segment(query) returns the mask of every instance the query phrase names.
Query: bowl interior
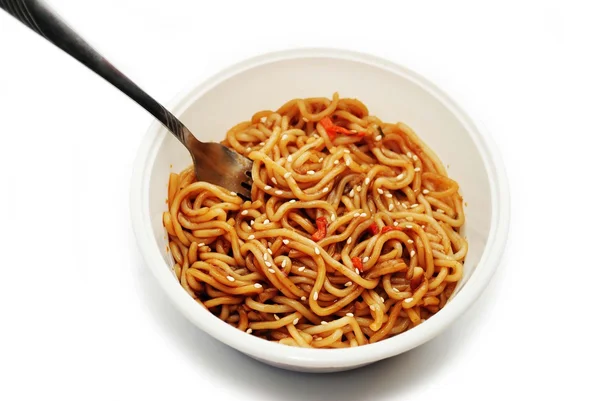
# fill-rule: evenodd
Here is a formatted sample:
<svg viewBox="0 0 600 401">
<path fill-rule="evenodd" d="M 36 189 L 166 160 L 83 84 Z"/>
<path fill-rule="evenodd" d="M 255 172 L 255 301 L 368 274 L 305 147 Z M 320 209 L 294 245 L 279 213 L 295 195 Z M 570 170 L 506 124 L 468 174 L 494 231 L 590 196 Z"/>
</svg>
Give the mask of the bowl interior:
<svg viewBox="0 0 600 401">
<path fill-rule="evenodd" d="M 252 63 L 242 69 L 223 74 L 209 83 L 193 89 L 171 108 L 200 139 L 206 141 L 221 141 L 228 129 L 239 122 L 247 120 L 257 111 L 265 109 L 273 110 L 292 98 L 321 96 L 330 97 L 336 91 L 343 97 L 354 97 L 364 102 L 371 112 L 387 122 L 404 122 L 410 126 L 440 158 L 447 167 L 449 175 L 457 181 L 466 204 L 466 222 L 463 231 L 470 245 L 464 268 L 464 275 L 454 296 L 460 293 L 477 267 L 485 249 L 490 233 L 493 206 L 491 193 L 490 178 L 476 138 L 472 137 L 467 124 L 444 98 L 434 92 L 417 76 L 396 66 L 392 68 L 348 56 L 298 55 L 293 57 L 283 57 Z M 166 209 L 167 184 L 170 171 L 178 172 L 190 164 L 192 160 L 184 147 L 161 127 L 157 131 L 152 153 L 147 157 L 146 164 L 151 170 L 147 184 L 148 206 L 155 243 L 164 260 L 164 269 L 172 269 L 173 261 L 167 250 L 167 236 L 162 224 L 162 214 Z"/>
<path fill-rule="evenodd" d="M 462 121 L 436 97 L 408 76 L 400 76 L 394 72 L 353 60 L 319 57 L 306 57 L 299 59 L 284 59 L 256 66 L 216 84 L 206 92 L 193 94 L 187 104 L 181 105 L 178 115 L 194 134 L 204 141 L 221 141 L 229 128 L 241 121 L 249 120 L 254 112 L 265 109 L 273 110 L 292 98 L 321 96 L 330 97 L 336 91 L 343 97 L 354 97 L 364 102 L 371 113 L 388 122 L 403 122 L 410 126 L 437 154 L 448 169 L 449 175 L 459 183 L 465 202 L 466 223 L 463 232 L 469 243 L 469 249 L 464 268 L 466 273 L 456 293 L 464 286 L 478 264 L 488 238 L 491 222 L 491 205 L 490 186 L 485 166 L 478 150 Z M 165 268 L 172 267 L 173 261 L 166 249 L 167 245 L 161 214 L 166 210 L 165 200 L 169 172 L 178 172 L 190 164 L 191 159 L 185 148 L 171 135 L 162 129 L 162 138 L 151 173 L 150 182 L 150 208 L 154 237 L 166 263 Z"/>
</svg>

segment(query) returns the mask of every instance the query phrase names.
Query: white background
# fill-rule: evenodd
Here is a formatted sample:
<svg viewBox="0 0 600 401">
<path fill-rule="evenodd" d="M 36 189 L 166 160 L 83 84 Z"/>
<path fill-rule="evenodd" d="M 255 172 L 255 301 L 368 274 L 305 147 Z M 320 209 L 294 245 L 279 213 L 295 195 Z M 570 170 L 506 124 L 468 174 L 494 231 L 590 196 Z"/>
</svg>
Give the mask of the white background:
<svg viewBox="0 0 600 401">
<path fill-rule="evenodd" d="M 444 88 L 486 125 L 500 147 L 507 167 L 512 193 L 512 220 L 510 245 L 503 265 L 478 303 L 440 337 L 406 354 L 356 371 L 320 376 L 282 371 L 259 364 L 209 338 L 181 317 L 162 294 L 135 247 L 129 220 L 128 191 L 133 158 L 151 117 L 122 94 L 0 11 L 0 244 L 0 400 L 59 398 L 63 400 L 153 399 L 282 400 L 462 400 L 563 397 L 598 400 L 600 237 L 599 187 L 600 81 L 598 2 L 556 1 L 443 1 L 280 1 L 208 2 L 177 0 L 50 0 L 50 4 L 106 56 L 156 98 L 165 103 L 191 82 L 196 82 L 239 60 L 264 52 L 299 46 L 341 47 L 382 56 L 416 70 Z"/>
</svg>

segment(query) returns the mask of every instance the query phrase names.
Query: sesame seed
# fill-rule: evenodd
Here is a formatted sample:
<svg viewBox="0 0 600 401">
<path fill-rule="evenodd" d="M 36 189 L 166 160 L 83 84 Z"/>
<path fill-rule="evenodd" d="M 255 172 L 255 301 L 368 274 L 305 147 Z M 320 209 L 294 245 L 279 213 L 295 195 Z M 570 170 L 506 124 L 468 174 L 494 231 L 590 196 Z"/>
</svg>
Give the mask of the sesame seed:
<svg viewBox="0 0 600 401">
<path fill-rule="evenodd" d="M 315 252 L 318 256 L 320 253 L 320 251 L 318 247 L 315 247 Z"/>
<path fill-rule="evenodd" d="M 254 234 L 250 234 L 252 235 L 249 235 L 248 239 L 250 240 L 254 240 L 255 239 L 255 235 Z"/>
<path fill-rule="evenodd" d="M 406 218 L 407 221 L 411 221 L 412 222 L 414 220 L 413 217 L 409 216 L 407 217 Z"/>
<path fill-rule="evenodd" d="M 285 133 L 281 138 L 281 140 L 285 141 L 288 137 L 287 133 L 286 135 Z"/>
<path fill-rule="evenodd" d="M 235 281 L 234 277 L 228 275 L 227 278 L 227 279 L 231 282 Z"/>
<path fill-rule="evenodd" d="M 414 257 L 416 253 L 413 249 L 410 253 L 410 256 L 413 257 Z"/>
<path fill-rule="evenodd" d="M 325 193 L 329 191 L 329 189 L 330 188 L 326 187 L 324 188 L 323 189 L 324 194 Z"/>
<path fill-rule="evenodd" d="M 422 193 L 426 195 L 427 194 L 430 192 L 428 189 L 423 189 Z"/>
<path fill-rule="evenodd" d="M 421 171 L 420 167 L 417 167 L 413 169 L 415 170 L 413 171 L 417 172 Z"/>
<path fill-rule="evenodd" d="M 251 227 L 253 224 L 254 226 L 254 222 L 256 221 L 252 220 L 250 222 Z"/>
<path fill-rule="evenodd" d="M 397 227 L 399 224 L 397 221 L 394 221 L 393 224 L 393 226 Z"/>
<path fill-rule="evenodd" d="M 349 192 L 349 196 L 351 197 L 354 197 L 355 195 L 354 189 L 353 189 Z"/>
<path fill-rule="evenodd" d="M 251 152 L 252 149 L 249 147 L 247 147 L 246 150 L 248 153 Z"/>
<path fill-rule="evenodd" d="M 362 186 L 357 186 L 356 189 L 356 191 L 360 193 L 362 189 Z"/>
<path fill-rule="evenodd" d="M 425 225 L 421 225 L 422 228 L 425 229 Z"/>
<path fill-rule="evenodd" d="M 409 152 L 407 152 L 407 156 L 410 158 L 412 158 L 412 154 L 409 150 Z"/>
<path fill-rule="evenodd" d="M 287 157 L 287 162 L 291 163 L 292 161 L 292 157 L 293 156 L 289 155 Z"/>
<path fill-rule="evenodd" d="M 233 196 L 237 196 L 237 193 L 232 191 L 229 193 Z"/>
<path fill-rule="evenodd" d="M 415 155 L 413 155 L 412 158 L 414 161 L 418 161 L 418 157 Z"/>
<path fill-rule="evenodd" d="M 367 263 L 369 259 L 368 255 L 367 257 L 366 255 L 362 260 L 363 263 Z"/>
<path fill-rule="evenodd" d="M 382 297 L 380 297 L 381 302 L 384 303 L 385 303 L 385 299 Z"/>
<path fill-rule="evenodd" d="M 347 313 L 346 316 L 349 317 L 354 317 L 354 314 L 352 313 Z"/>
<path fill-rule="evenodd" d="M 269 249 L 271 248 L 267 249 L 267 251 L 271 256 L 273 254 L 271 249 Z"/>
<path fill-rule="evenodd" d="M 300 301 L 306 301 L 306 297 L 304 296 L 303 295 L 300 299 L 302 300 Z"/>
<path fill-rule="evenodd" d="M 314 338 L 315 341 L 319 341 L 322 340 L 322 337 L 318 336 Z"/>
<path fill-rule="evenodd" d="M 400 292 L 397 288 L 393 287 L 392 290 L 393 292 L 398 293 Z"/>
<path fill-rule="evenodd" d="M 282 268 L 286 268 L 285 267 L 287 263 L 287 261 L 288 260 L 284 259 L 281 265 Z"/>
<path fill-rule="evenodd" d="M 287 239 L 284 239 L 282 242 L 286 245 L 287 245 L 291 242 Z"/>
<path fill-rule="evenodd" d="M 346 149 L 344 149 L 344 153 L 349 154 L 351 153 L 350 150 Z"/>
<path fill-rule="evenodd" d="M 350 159 L 346 159 L 345 163 L 347 167 L 348 165 L 348 168 L 351 164 L 351 160 Z"/>
<path fill-rule="evenodd" d="M 265 265 L 270 268 L 272 265 L 272 263 L 268 261 L 267 262 L 266 260 Z M 268 270 L 272 273 L 274 273 L 276 272 L 272 269 L 270 269 Z"/>
<path fill-rule="evenodd" d="M 377 135 L 375 138 L 375 141 L 379 141 L 383 138 L 382 137 L 381 135 Z"/>
<path fill-rule="evenodd" d="M 264 262 L 265 261 L 269 260 L 268 259 L 268 257 L 266 253 L 264 254 L 263 255 Z"/>
<path fill-rule="evenodd" d="M 205 243 L 199 243 L 198 246 L 199 247 L 205 246 Z"/>
<path fill-rule="evenodd" d="M 380 188 L 378 188 L 377 191 L 379 194 L 383 194 L 385 192 Z"/>
<path fill-rule="evenodd" d="M 250 328 L 249 327 L 246 331 L 246 333 L 251 334 L 252 333 L 252 329 Z"/>
<path fill-rule="evenodd" d="M 398 175 L 397 174 L 396 179 L 400 180 L 404 178 L 404 173 L 402 173 Z"/>
<path fill-rule="evenodd" d="M 373 310 L 375 310 L 375 306 L 373 303 L 371 306 L 370 304 L 370 309 Z"/>
<path fill-rule="evenodd" d="M 269 224 L 270 222 L 270 220 L 269 219 L 265 219 L 263 223 L 264 224 Z"/>
<path fill-rule="evenodd" d="M 408 208 L 408 204 L 407 204 L 404 202 L 403 202 L 400 204 L 404 207 L 403 208 L 407 209 Z"/>
<path fill-rule="evenodd" d="M 305 122 L 309 122 L 308 118 L 304 117 L 302 117 L 302 120 Z"/>
<path fill-rule="evenodd" d="M 302 266 L 298 268 L 299 273 L 300 272 L 304 271 L 306 267 L 304 266 Z"/>
<path fill-rule="evenodd" d="M 316 291 L 313 295 L 313 300 L 316 300 L 314 301 L 318 300 L 318 294 Z"/>
<path fill-rule="evenodd" d="M 417 203 L 413 204 L 409 207 L 412 208 L 416 208 L 420 205 L 419 204 L 415 204 Z"/>
<path fill-rule="evenodd" d="M 408 224 L 407 223 L 406 228 L 411 229 L 414 227 L 410 224 Z"/>
<path fill-rule="evenodd" d="M 358 275 L 360 275 L 360 272 L 358 268 L 355 268 L 355 273 Z"/>
<path fill-rule="evenodd" d="M 259 145 L 264 146 L 265 144 L 265 142 L 260 142 Z"/>
<path fill-rule="evenodd" d="M 394 196 L 390 193 L 387 193 L 385 194 L 386 198 L 391 198 Z"/>
<path fill-rule="evenodd" d="M 391 211 L 393 210 L 394 206 L 393 202 L 392 204 L 391 202 L 388 207 L 388 210 Z"/>
<path fill-rule="evenodd" d="M 256 288 L 262 288 L 262 285 L 259 283 L 255 283 L 254 286 Z"/>
<path fill-rule="evenodd" d="M 311 170 L 307 171 L 307 174 L 309 175 L 313 175 L 316 173 L 314 172 L 316 171 Z"/>
<path fill-rule="evenodd" d="M 360 216 L 360 213 L 356 212 L 353 216 L 354 218 L 355 216 L 355 218 Z"/>
<path fill-rule="evenodd" d="M 333 163 L 334 165 L 338 165 L 339 164 L 339 160 L 335 160 Z"/>
<path fill-rule="evenodd" d="M 276 190 L 275 193 L 277 195 L 282 195 L 283 193 L 283 191 L 281 190 Z"/>
<path fill-rule="evenodd" d="M 409 239 L 408 238 L 407 243 L 412 244 L 415 242 L 411 239 Z"/>
<path fill-rule="evenodd" d="M 268 190 L 272 189 L 272 186 L 269 185 L 265 185 L 264 190 L 268 191 Z"/>
<path fill-rule="evenodd" d="M 320 157 L 318 161 L 319 163 L 323 162 L 324 158 L 322 157 L 321 158 Z"/>
<path fill-rule="evenodd" d="M 346 242 L 348 243 L 346 244 L 351 244 L 352 241 L 352 237 L 349 237 Z"/>
<path fill-rule="evenodd" d="M 351 286 L 352 285 L 352 281 L 349 281 L 345 283 L 344 286 L 347 287 Z"/>
<path fill-rule="evenodd" d="M 274 269 L 270 268 L 269 267 L 268 272 L 274 274 L 276 273 Z M 268 262 L 267 266 L 270 266 L 271 265 L 268 261 L 267 264 Z"/>
<path fill-rule="evenodd" d="M 365 185 L 369 185 L 370 181 L 370 179 L 368 176 L 366 179 L 365 177 L 364 183 Z"/>
<path fill-rule="evenodd" d="M 442 209 L 437 209 L 436 212 L 444 214 L 442 213 L 444 213 L 446 212 Z"/>
<path fill-rule="evenodd" d="M 277 184 L 277 179 L 276 181 L 275 177 L 271 177 L 271 182 L 274 182 L 272 183 Z"/>
<path fill-rule="evenodd" d="M 360 214 L 360 217 L 364 217 L 362 218 L 367 217 L 367 215 L 364 211 L 363 213 Z"/>
<path fill-rule="evenodd" d="M 295 318 L 293 321 L 293 325 L 297 325 L 299 321 L 299 318 Z"/>
<path fill-rule="evenodd" d="M 332 213 L 330 217 L 331 220 L 334 221 L 335 221 L 336 218 L 335 213 Z"/>
<path fill-rule="evenodd" d="M 296 201 L 297 200 L 293 199 L 288 202 L 290 203 L 295 203 Z"/>
<path fill-rule="evenodd" d="M 260 118 L 260 122 L 264 123 L 265 122 L 267 121 L 267 117 L 265 116 L 264 116 Z"/>
<path fill-rule="evenodd" d="M 248 214 L 248 210 L 243 210 L 241 213 L 241 215 L 247 215 Z"/>
<path fill-rule="evenodd" d="M 329 322 L 324 321 L 321 321 L 321 325 L 325 325 Z"/>
<path fill-rule="evenodd" d="M 279 320 L 280 319 L 277 314 L 272 315 L 274 316 L 275 320 Z"/>
<path fill-rule="evenodd" d="M 291 172 L 287 172 L 284 174 L 284 178 L 287 179 L 287 178 L 291 177 L 292 173 L 291 175 Z"/>
<path fill-rule="evenodd" d="M 407 298 L 404 300 L 404 301 L 408 303 L 412 302 L 413 300 L 413 298 L 411 297 Z"/>
</svg>

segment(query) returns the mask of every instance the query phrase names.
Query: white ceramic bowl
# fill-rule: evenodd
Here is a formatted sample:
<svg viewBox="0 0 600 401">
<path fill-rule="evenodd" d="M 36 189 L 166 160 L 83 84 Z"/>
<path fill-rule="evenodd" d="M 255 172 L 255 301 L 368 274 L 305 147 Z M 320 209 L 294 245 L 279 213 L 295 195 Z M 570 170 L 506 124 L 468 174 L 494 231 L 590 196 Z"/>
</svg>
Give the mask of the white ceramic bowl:
<svg viewBox="0 0 600 401">
<path fill-rule="evenodd" d="M 189 155 L 182 145 L 158 123 L 152 124 L 139 150 L 132 179 L 131 206 L 133 226 L 141 252 L 162 287 L 179 310 L 198 327 L 222 342 L 256 359 L 281 368 L 300 371 L 327 372 L 351 369 L 399 354 L 418 346 L 435 337 L 476 301 L 487 285 L 499 263 L 506 244 L 509 222 L 509 197 L 506 177 L 498 152 L 490 139 L 451 99 L 432 83 L 408 69 L 375 57 L 346 51 L 326 49 L 301 49 L 272 53 L 244 61 L 193 87 L 170 104 L 170 109 L 202 140 L 220 141 L 231 126 L 250 117 L 255 111 L 276 108 L 290 99 L 298 97 L 331 96 L 335 90 L 343 97 L 355 97 L 363 101 L 371 112 L 385 121 L 403 121 L 413 128 L 449 167 L 449 174 L 458 182 L 467 205 L 464 232 L 469 242 L 469 250 L 464 269 L 465 275 L 451 301 L 439 312 L 423 324 L 404 333 L 377 343 L 349 349 L 320 350 L 296 348 L 268 342 L 231 327 L 198 305 L 180 286 L 172 271 L 173 261 L 167 249 L 167 236 L 162 224 L 169 172 L 181 170 L 192 162 Z"/>
</svg>

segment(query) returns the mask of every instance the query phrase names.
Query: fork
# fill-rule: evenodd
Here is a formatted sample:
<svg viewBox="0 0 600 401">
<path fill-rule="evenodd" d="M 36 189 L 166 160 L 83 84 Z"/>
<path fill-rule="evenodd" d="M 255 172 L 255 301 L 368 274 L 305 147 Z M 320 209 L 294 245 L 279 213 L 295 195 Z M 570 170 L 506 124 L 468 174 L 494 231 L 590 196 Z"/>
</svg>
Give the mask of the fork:
<svg viewBox="0 0 600 401">
<path fill-rule="evenodd" d="M 197 139 L 182 122 L 134 83 L 97 52 L 74 31 L 52 10 L 42 0 L 0 0 L 0 7 L 38 34 L 67 53 L 120 90 L 145 109 L 164 125 L 188 150 L 191 154 L 197 179 L 223 187 L 245 198 L 250 200 L 252 160 L 220 144 L 212 142 L 203 142 Z"/>
</svg>

